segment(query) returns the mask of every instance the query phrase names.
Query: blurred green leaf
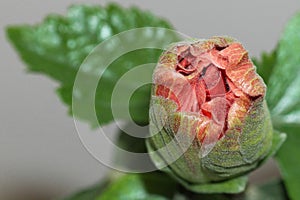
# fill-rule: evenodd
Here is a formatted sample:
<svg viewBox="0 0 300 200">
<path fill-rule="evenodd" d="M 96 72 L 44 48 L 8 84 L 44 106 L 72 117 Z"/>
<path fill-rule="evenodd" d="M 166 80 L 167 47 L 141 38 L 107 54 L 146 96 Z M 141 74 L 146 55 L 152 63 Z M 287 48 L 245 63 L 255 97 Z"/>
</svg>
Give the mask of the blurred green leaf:
<svg viewBox="0 0 300 200">
<path fill-rule="evenodd" d="M 243 199 L 246 200 L 288 200 L 288 198 L 286 195 L 283 185 L 280 181 L 276 180 L 276 181 L 269 182 L 259 186 L 256 186 L 252 185 L 247 189 Z"/>
<path fill-rule="evenodd" d="M 268 105 L 270 109 L 274 124 L 275 128 L 279 127 L 283 124 L 289 124 L 295 126 L 295 125 L 300 127 L 300 58 L 299 54 L 300 50 L 300 39 L 299 35 L 300 27 L 300 12 L 288 22 L 286 27 L 280 40 L 277 51 L 277 57 L 276 62 L 268 83 L 267 98 Z"/>
<path fill-rule="evenodd" d="M 300 13 L 298 13 L 288 22 L 279 43 L 276 53 L 276 61 L 268 82 L 267 101 L 272 116 L 273 126 L 278 130 L 287 133 L 287 140 L 282 147 L 276 156 L 279 164 L 284 181 L 286 187 L 290 198 L 293 199 L 298 199 L 300 195 L 299 187 L 300 189 L 300 172 L 299 174 L 300 159 L 297 159 L 296 156 L 300 150 L 299 146 L 300 138 L 300 58 L 299 54 L 300 50 L 300 37 L 299 33 L 300 29 Z"/>
<path fill-rule="evenodd" d="M 300 142 L 300 129 L 297 127 L 291 127 L 285 126 L 287 127 L 281 127 L 281 129 L 285 131 L 287 134 L 287 139 L 286 141 L 280 149 L 280 150 L 277 154 L 276 158 L 278 162 L 285 185 L 290 198 L 293 199 L 299 199 L 300 195 L 300 189 L 299 191 L 300 183 L 300 172 L 299 168 L 300 164 L 300 160 L 298 156 L 300 150 L 299 146 Z"/>
<path fill-rule="evenodd" d="M 136 130 L 136 127 L 130 125 L 130 124 L 126 124 L 128 125 L 124 126 L 123 130 L 119 130 L 119 133 L 116 142 L 116 146 L 118 146 L 119 147 L 114 149 L 113 160 L 114 164 L 120 168 L 120 169 L 124 169 L 127 171 L 140 171 L 140 169 L 155 169 L 155 167 L 148 154 L 146 154 L 147 152 L 145 141 L 145 139 L 140 137 L 146 136 L 145 135 L 145 133 L 141 133 L 140 130 Z M 146 153 L 142 155 L 144 156 L 132 156 L 124 155 L 124 152 L 119 150 L 121 149 L 125 151 L 125 152 L 136 153 Z"/>
<path fill-rule="evenodd" d="M 144 138 L 135 137 L 129 134 L 124 132 L 125 131 L 120 131 L 118 136 L 116 145 L 118 146 L 118 147 L 130 152 L 141 153 L 146 153 L 147 151 Z M 126 132 L 129 131 L 133 131 L 126 127 Z"/>
<path fill-rule="evenodd" d="M 95 200 L 107 186 L 109 181 L 107 180 L 105 180 L 100 183 L 96 185 L 81 191 L 70 196 L 62 199 L 60 200 Z"/>
<path fill-rule="evenodd" d="M 272 71 L 276 63 L 276 49 L 269 53 L 265 53 L 267 52 L 262 53 L 261 57 L 257 59 L 258 58 L 253 58 L 252 60 L 257 68 L 257 72 L 263 79 L 265 83 L 268 83 L 270 75 L 272 74 Z"/>
<path fill-rule="evenodd" d="M 266 183 L 262 185 L 249 185 L 245 192 L 237 194 L 200 194 L 192 192 L 176 186 L 175 182 L 170 179 L 164 174 L 153 172 L 155 173 L 141 174 L 130 174 L 123 176 L 118 175 L 114 178 L 111 179 L 110 183 L 105 182 L 84 190 L 61 200 L 104 200 L 108 199 L 115 200 L 164 200 L 170 199 L 177 200 L 196 200 L 200 199 L 209 200 L 262 200 L 260 199 L 269 200 L 288 200 L 282 183 L 278 180 Z"/>
<path fill-rule="evenodd" d="M 119 178 L 110 185 L 108 187 L 96 200 L 164 200 L 171 199 L 176 191 L 176 184 L 171 178 L 160 173 L 154 172 L 155 173 L 135 174 L 127 174 Z"/>
<path fill-rule="evenodd" d="M 81 64 L 87 56 L 98 44 L 114 35 L 127 30 L 140 27 L 157 27 L 172 28 L 168 22 L 146 11 L 142 11 L 135 7 L 127 8 L 123 8 L 115 4 L 110 4 L 105 7 L 81 5 L 76 5 L 69 8 L 66 16 L 50 15 L 40 24 L 33 26 L 26 25 L 10 26 L 6 29 L 8 37 L 22 59 L 27 64 L 29 72 L 35 72 L 47 75 L 59 82 L 60 86 L 57 91 L 62 100 L 68 105 L 70 114 L 72 111 L 72 91 L 76 75 Z M 154 63 L 158 60 L 161 50 L 153 49 L 144 49 L 131 52 L 118 58 L 104 73 L 100 82 L 107 87 L 98 89 L 96 95 L 96 111 L 100 123 L 108 123 L 113 119 L 110 104 L 112 90 L 114 85 L 123 74 L 137 65 L 147 63 Z M 150 91 L 150 87 L 146 87 L 138 92 L 133 98 L 130 107 L 132 118 L 140 124 L 144 124 L 148 123 L 148 107 Z M 147 39 L 153 39 L 153 43 L 165 41 L 168 44 L 176 40 L 176 37 L 171 37 L 158 31 L 147 32 Z M 81 112 L 79 112 L 77 117 L 87 121 L 95 127 L 97 124 L 91 121 L 87 114 L 88 111 L 84 112 L 84 105 Z M 84 103 L 86 100 L 84 95 L 76 95 L 77 100 Z M 87 74 L 86 77 L 87 82 L 94 78 L 95 74 Z M 107 50 L 103 48 L 103 53 Z"/>
<path fill-rule="evenodd" d="M 111 177 L 103 182 L 92 187 L 86 189 L 68 197 L 61 200 L 163 200 L 172 199 L 172 198 L 176 192 L 177 184 L 171 178 L 160 172 L 154 172 L 142 174 L 121 174 L 112 172 Z"/>
</svg>

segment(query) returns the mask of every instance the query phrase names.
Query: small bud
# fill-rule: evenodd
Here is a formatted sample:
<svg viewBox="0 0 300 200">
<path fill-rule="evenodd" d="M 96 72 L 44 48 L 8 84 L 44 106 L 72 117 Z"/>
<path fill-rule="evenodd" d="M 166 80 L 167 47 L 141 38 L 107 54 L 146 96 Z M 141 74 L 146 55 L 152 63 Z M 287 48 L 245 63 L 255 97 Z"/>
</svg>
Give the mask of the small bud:
<svg viewBox="0 0 300 200">
<path fill-rule="evenodd" d="M 150 129 L 151 137 L 147 140 L 149 151 L 154 151 L 152 157 L 155 163 L 158 168 L 166 166 L 169 171 L 185 181 L 192 183 L 207 183 L 225 180 L 242 175 L 256 168 L 269 153 L 272 143 L 272 126 L 268 110 L 264 99 L 266 91 L 266 87 L 262 79 L 255 71 L 255 67 L 249 58 L 247 52 L 240 43 L 229 37 L 213 37 L 212 39 L 178 43 L 172 46 L 162 54 L 153 75 L 153 84 L 150 111 Z"/>
</svg>

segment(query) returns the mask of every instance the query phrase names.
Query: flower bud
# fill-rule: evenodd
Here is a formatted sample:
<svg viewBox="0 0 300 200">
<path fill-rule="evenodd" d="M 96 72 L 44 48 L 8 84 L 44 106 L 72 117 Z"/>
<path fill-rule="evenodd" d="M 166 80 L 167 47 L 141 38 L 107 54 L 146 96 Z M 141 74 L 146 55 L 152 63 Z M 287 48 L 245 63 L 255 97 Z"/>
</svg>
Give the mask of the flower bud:
<svg viewBox="0 0 300 200">
<path fill-rule="evenodd" d="M 158 168 L 166 167 L 174 175 L 185 181 L 192 183 L 207 183 L 227 180 L 244 174 L 254 169 L 268 156 L 272 143 L 272 126 L 268 110 L 264 99 L 266 91 L 266 87 L 262 79 L 255 71 L 255 67 L 249 58 L 247 52 L 239 42 L 231 38 L 225 37 L 214 37 L 207 40 L 188 41 L 174 44 L 162 54 L 153 75 L 153 82 L 150 111 L 150 131 L 151 135 L 147 142 L 152 159 Z"/>
</svg>

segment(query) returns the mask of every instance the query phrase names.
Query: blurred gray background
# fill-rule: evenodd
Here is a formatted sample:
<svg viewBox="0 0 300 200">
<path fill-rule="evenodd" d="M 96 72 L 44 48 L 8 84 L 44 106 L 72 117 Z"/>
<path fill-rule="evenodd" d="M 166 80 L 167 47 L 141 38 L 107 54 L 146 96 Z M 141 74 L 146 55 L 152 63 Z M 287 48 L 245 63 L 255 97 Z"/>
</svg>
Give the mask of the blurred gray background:
<svg viewBox="0 0 300 200">
<path fill-rule="evenodd" d="M 17 55 L 5 38 L 4 27 L 9 24 L 27 23 L 31 24 L 40 22 L 44 16 L 50 13 L 65 13 L 68 6 L 75 3 L 84 3 L 105 5 L 108 1 L 98 1 L 94 0 L 78 1 L 65 0 L 55 1 L 25 0 L 2 0 L 0 4 L 0 54 L 1 58 L 0 79 L 0 199 L 7 200 L 39 200 L 64 196 L 98 181 L 108 169 L 95 160 L 83 147 L 76 133 L 73 119 L 67 115 L 66 107 L 60 101 L 54 92 L 57 83 L 41 75 L 35 75 L 26 73 L 24 64 L 20 61 Z M 230 35 L 240 40 L 249 51 L 251 56 L 257 56 L 263 51 L 269 51 L 274 48 L 286 21 L 300 8 L 300 2 L 295 0 L 276 1 L 268 0 L 263 1 L 259 0 L 244 1 L 236 0 L 218 1 L 214 0 L 206 1 L 154 1 L 142 1 L 134 0 L 126 1 L 118 0 L 123 6 L 136 5 L 143 9 L 152 11 L 156 15 L 169 19 L 179 31 L 194 37 L 205 38 L 215 35 Z M 253 182 L 263 181 L 279 175 L 277 169 L 272 161 L 256 172 L 250 177 Z"/>
</svg>

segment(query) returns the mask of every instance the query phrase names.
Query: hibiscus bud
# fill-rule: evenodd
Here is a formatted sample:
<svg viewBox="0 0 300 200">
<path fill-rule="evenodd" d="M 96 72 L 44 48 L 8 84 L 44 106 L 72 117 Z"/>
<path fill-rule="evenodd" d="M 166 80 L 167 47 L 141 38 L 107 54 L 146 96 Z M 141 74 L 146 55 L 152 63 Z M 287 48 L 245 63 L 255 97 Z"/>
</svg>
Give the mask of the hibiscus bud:
<svg viewBox="0 0 300 200">
<path fill-rule="evenodd" d="M 214 37 L 207 40 L 200 40 L 183 42 L 173 45 L 162 54 L 153 75 L 153 82 L 150 111 L 150 131 L 151 135 L 147 142 L 152 159 L 158 168 L 167 167 L 169 172 L 183 180 L 192 183 L 206 183 L 225 180 L 242 175 L 254 169 L 268 156 L 272 143 L 272 126 L 268 110 L 264 99 L 266 92 L 266 87 L 262 79 L 255 71 L 255 67 L 249 58 L 247 52 L 239 42 L 231 38 L 225 37 Z"/>
</svg>

